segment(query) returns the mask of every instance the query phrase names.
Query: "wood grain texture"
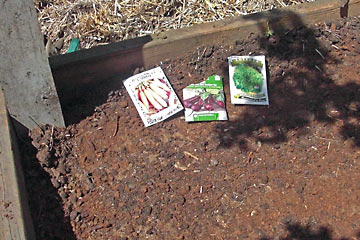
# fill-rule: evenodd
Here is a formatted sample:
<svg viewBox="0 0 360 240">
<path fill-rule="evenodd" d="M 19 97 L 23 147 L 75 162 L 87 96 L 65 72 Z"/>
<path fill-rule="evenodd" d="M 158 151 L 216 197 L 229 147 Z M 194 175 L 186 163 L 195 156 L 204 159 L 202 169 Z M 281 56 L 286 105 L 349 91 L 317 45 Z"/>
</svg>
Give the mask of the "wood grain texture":
<svg viewBox="0 0 360 240">
<path fill-rule="evenodd" d="M 13 133 L 11 124 L 8 115 L 5 103 L 5 97 L 0 89 L 0 169 L 0 239 L 5 240 L 24 240 L 35 239 L 35 236 L 26 197 L 26 192 L 20 160 L 20 155 L 16 143 L 16 139 Z"/>
<path fill-rule="evenodd" d="M 20 0 L 0 0 L 0 86 L 4 92 L 9 112 L 11 116 L 24 126 L 29 129 L 36 127 L 36 123 L 41 124 L 49 123 L 59 126 L 64 126 L 64 122 L 58 98 L 45 49 L 33 2 Z"/>
</svg>

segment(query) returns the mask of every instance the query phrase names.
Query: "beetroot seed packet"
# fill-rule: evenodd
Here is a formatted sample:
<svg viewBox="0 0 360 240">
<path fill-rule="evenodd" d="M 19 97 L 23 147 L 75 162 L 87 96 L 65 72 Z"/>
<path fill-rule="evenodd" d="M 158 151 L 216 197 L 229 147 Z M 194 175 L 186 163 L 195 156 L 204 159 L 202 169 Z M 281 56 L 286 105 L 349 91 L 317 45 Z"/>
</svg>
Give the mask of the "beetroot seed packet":
<svg viewBox="0 0 360 240">
<path fill-rule="evenodd" d="M 183 94 L 185 110 L 185 121 L 189 122 L 196 121 L 205 121 L 224 120 L 228 120 L 226 111 L 225 106 L 225 98 L 223 88 L 223 82 L 221 77 L 217 75 L 211 75 L 207 80 L 202 82 L 198 84 L 192 84 L 183 89 Z"/>
</svg>

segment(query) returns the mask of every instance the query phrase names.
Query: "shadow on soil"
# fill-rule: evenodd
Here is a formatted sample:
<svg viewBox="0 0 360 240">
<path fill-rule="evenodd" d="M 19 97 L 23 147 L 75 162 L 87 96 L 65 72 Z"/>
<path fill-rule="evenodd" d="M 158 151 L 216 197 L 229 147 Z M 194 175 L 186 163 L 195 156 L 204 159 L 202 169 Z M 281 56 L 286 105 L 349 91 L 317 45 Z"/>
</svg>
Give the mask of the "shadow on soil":
<svg viewBox="0 0 360 240">
<path fill-rule="evenodd" d="M 109 96 L 118 90 L 123 88 L 122 80 L 123 80 L 133 75 L 133 71 L 144 66 L 144 59 L 142 49 L 145 44 L 153 40 L 151 35 L 145 36 L 104 45 L 67 54 L 60 55 L 49 58 L 51 68 L 55 83 L 58 93 L 66 125 L 75 124 L 92 115 L 96 107 L 106 102 Z"/>
<path fill-rule="evenodd" d="M 287 223 L 285 226 L 287 232 L 286 236 L 278 238 L 280 240 L 350 240 L 350 238 L 335 238 L 332 236 L 332 232 L 329 228 L 325 227 L 321 227 L 317 230 L 312 230 L 310 226 L 302 226 L 299 224 Z M 263 237 L 259 239 L 262 240 L 270 240 L 274 238 L 264 237 Z M 356 238 L 360 238 L 360 233 L 358 233 Z"/>
<path fill-rule="evenodd" d="M 29 131 L 14 119 L 11 120 L 16 127 L 18 143 L 22 158 L 22 167 L 24 174 L 26 188 L 29 207 L 31 215 L 36 236 L 36 239 L 69 240 L 74 240 L 76 239 L 70 223 L 70 219 L 66 217 L 62 207 L 63 205 L 57 190 L 52 184 L 49 174 L 42 168 L 36 157 L 37 151 L 31 144 L 32 139 L 25 134 Z"/>
<path fill-rule="evenodd" d="M 66 125 L 76 124 L 87 117 L 92 115 L 94 113 L 94 109 L 102 104 L 106 103 L 107 98 L 114 95 L 120 94 L 120 89 L 125 88 L 121 81 L 131 76 L 131 73 L 126 75 L 122 75 L 116 78 L 109 79 L 97 84 L 86 84 L 81 88 L 74 90 L 73 95 L 73 100 L 65 102 L 60 98 L 63 113 Z"/>
<path fill-rule="evenodd" d="M 332 34 L 329 28 L 320 30 L 307 28 L 300 17 L 292 12 L 286 12 L 287 18 L 287 23 L 282 23 L 279 18 L 285 13 L 274 10 L 273 14 L 261 13 L 244 17 L 258 22 L 258 26 L 263 34 L 259 37 L 254 36 L 250 40 L 259 43 L 259 50 L 265 53 L 267 59 L 271 61 L 271 75 L 267 75 L 271 82 L 268 86 L 270 106 L 255 106 L 247 107 L 236 119 L 223 124 L 219 124 L 216 128 L 222 147 L 228 148 L 237 143 L 241 149 L 248 149 L 245 138 L 252 137 L 263 143 L 279 143 L 287 141 L 287 133 L 292 130 L 296 130 L 298 134 L 305 134 L 312 121 L 324 122 L 324 127 L 331 124 L 339 124 L 340 133 L 344 139 L 351 138 L 356 146 L 360 146 L 360 127 L 350 119 L 359 119 L 360 99 L 360 85 L 353 83 L 348 83 L 338 86 L 327 73 L 324 64 L 339 64 L 338 60 L 333 58 L 329 53 L 332 49 L 331 42 L 327 45 L 318 41 L 316 37 Z M 267 132 L 261 132 L 265 128 Z M 229 130 L 224 133 L 224 129 Z"/>
</svg>

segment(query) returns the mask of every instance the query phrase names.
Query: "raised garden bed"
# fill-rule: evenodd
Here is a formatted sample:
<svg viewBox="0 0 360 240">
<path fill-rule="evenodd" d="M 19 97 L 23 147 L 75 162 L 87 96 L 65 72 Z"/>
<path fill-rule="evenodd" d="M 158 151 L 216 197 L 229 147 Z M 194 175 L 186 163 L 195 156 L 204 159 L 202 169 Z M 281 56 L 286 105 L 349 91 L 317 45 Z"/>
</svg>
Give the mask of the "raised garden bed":
<svg viewBox="0 0 360 240">
<path fill-rule="evenodd" d="M 107 101 L 97 106 L 92 114 L 79 122 L 64 129 L 49 126 L 31 131 L 34 146 L 38 149 L 37 158 L 42 168 L 49 174 L 53 188 L 44 191 L 45 180 L 38 186 L 31 186 L 35 181 L 46 176 L 29 167 L 25 168 L 27 183 L 31 188 L 33 216 L 37 221 L 36 231 L 41 238 L 48 239 L 251 239 L 356 239 L 360 234 L 359 217 L 360 185 L 359 128 L 360 92 L 358 63 L 360 59 L 360 21 L 357 17 L 291 29 L 277 29 L 269 36 L 252 34 L 232 45 L 206 45 L 189 54 L 146 67 L 161 66 L 179 96 L 184 86 L 201 81 L 214 73 L 224 77 L 229 122 L 185 123 L 182 112 L 167 121 L 145 128 L 121 82 L 122 78 L 112 79 L 111 84 L 104 82 L 89 90 L 84 104 L 77 104 L 77 114 L 68 117 L 68 121 L 75 122 L 88 113 L 87 107 L 95 105 L 97 96 L 108 95 Z M 236 106 L 229 103 L 228 68 L 227 57 L 233 55 L 266 55 L 270 106 Z M 57 193 L 61 196 L 55 202 L 50 197 Z"/>
<path fill-rule="evenodd" d="M 313 3 L 287 9 L 256 14 L 154 35 L 50 58 L 51 67 L 67 124 L 74 124 L 65 129 L 48 126 L 32 131 L 34 150 L 29 139 L 23 139 L 20 132 L 13 133 L 11 124 L 20 127 L 17 121 L 9 122 L 15 115 L 7 115 L 5 101 L 0 100 L 2 141 L 0 154 L 2 163 L 0 187 L 3 194 L 0 211 L 2 212 L 0 238 L 8 239 L 17 238 L 32 239 L 32 226 L 27 208 L 16 147 L 16 141 L 23 152 L 22 160 L 32 219 L 38 239 L 172 239 L 176 238 L 219 239 L 359 239 L 359 170 L 359 92 L 358 88 L 359 20 L 355 18 L 337 21 L 338 17 L 356 16 L 359 11 L 360 0 L 339 3 L 333 0 L 320 0 Z M 160 65 L 181 98 L 181 89 L 187 85 L 205 80 L 209 75 L 218 74 L 224 77 L 229 121 L 187 124 L 181 113 L 167 121 L 145 129 L 122 84 L 122 80 L 134 73 Z M 258 55 L 266 55 L 270 103 L 270 107 L 234 106 L 229 103 L 228 68 L 226 58 L 231 55 Z"/>
</svg>

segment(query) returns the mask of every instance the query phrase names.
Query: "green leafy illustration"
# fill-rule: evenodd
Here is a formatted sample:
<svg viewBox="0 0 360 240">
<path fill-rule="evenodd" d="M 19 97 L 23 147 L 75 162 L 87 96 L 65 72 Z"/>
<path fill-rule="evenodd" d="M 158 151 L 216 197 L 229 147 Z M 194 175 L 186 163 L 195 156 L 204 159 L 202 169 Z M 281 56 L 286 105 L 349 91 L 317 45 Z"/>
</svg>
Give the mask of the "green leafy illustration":
<svg viewBox="0 0 360 240">
<path fill-rule="evenodd" d="M 251 59 L 251 58 L 249 59 L 245 59 L 241 60 L 233 59 L 231 63 L 232 66 L 237 66 L 243 64 L 245 64 L 251 67 L 252 67 L 260 72 L 261 72 L 261 70 L 263 66 L 262 62 L 255 59 Z"/>
<path fill-rule="evenodd" d="M 203 100 L 207 99 L 210 95 L 210 93 L 206 91 L 205 91 L 201 93 L 200 96 Z"/>
<path fill-rule="evenodd" d="M 223 103 L 225 99 L 224 98 L 223 94 L 219 94 L 215 95 L 216 100 L 223 101 Z"/>
<path fill-rule="evenodd" d="M 263 84 L 263 77 L 261 73 L 260 73 L 252 67 L 248 65 L 243 63 L 243 64 L 238 65 L 235 69 L 233 77 L 234 85 L 235 83 L 236 88 L 248 93 L 251 92 L 257 93 L 261 92 Z"/>
</svg>

